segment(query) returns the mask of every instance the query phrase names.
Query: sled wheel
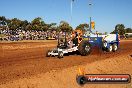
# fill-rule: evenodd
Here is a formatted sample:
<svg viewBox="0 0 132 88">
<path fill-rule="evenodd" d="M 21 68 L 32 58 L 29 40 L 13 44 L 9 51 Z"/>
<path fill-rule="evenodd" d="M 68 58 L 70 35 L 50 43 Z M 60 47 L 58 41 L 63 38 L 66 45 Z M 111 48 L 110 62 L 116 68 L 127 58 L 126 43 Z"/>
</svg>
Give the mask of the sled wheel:
<svg viewBox="0 0 132 88">
<path fill-rule="evenodd" d="M 112 50 L 113 52 L 117 51 L 118 48 L 116 43 L 115 42 L 112 46 Z"/>
<path fill-rule="evenodd" d="M 52 51 L 48 50 L 46 53 L 46 57 L 50 57 L 51 56 L 50 52 Z"/>
<path fill-rule="evenodd" d="M 60 51 L 58 53 L 58 58 L 63 58 L 63 53 L 64 52 Z"/>
<path fill-rule="evenodd" d="M 89 42 L 87 41 L 83 41 L 79 44 L 78 49 L 78 50 L 82 56 L 86 56 L 90 54 L 91 52 L 91 46 Z"/>
</svg>

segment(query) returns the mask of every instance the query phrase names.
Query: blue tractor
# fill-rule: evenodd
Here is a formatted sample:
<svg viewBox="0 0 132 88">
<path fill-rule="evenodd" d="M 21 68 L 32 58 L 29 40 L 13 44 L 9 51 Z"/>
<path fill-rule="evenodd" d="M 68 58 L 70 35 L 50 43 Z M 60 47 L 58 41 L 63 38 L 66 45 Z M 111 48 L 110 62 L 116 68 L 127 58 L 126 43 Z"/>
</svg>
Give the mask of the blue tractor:
<svg viewBox="0 0 132 88">
<path fill-rule="evenodd" d="M 92 47 L 96 46 L 100 48 L 100 49 L 104 51 L 111 52 L 113 51 L 114 52 L 118 50 L 119 46 L 119 38 L 118 33 L 114 34 L 100 35 L 98 33 L 94 34 L 90 31 L 88 31 L 80 37 L 78 37 L 78 33 L 76 31 L 76 35 L 75 38 L 71 41 L 73 41 L 73 43 L 72 47 L 68 47 L 68 42 L 66 42 L 66 37 L 64 43 L 59 43 L 58 41 L 58 45 L 57 48 L 56 48 L 52 50 L 48 50 L 48 52 L 46 54 L 47 57 L 54 56 L 58 56 L 58 58 L 63 58 L 64 54 L 67 54 L 71 52 L 79 52 L 82 56 L 86 56 L 90 54 L 92 50 Z M 80 42 L 78 42 L 78 38 L 80 38 Z"/>
</svg>

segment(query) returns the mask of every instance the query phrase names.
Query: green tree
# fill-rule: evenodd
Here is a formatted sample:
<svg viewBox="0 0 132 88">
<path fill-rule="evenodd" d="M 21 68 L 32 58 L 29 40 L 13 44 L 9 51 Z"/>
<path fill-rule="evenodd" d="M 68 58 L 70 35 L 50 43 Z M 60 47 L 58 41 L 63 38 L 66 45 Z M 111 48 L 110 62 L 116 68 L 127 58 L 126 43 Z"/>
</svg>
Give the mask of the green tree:
<svg viewBox="0 0 132 88">
<path fill-rule="evenodd" d="M 52 31 L 57 31 L 57 28 L 56 23 L 52 23 L 50 24 L 49 25 L 49 29 Z"/>
<path fill-rule="evenodd" d="M 0 16 L 0 29 L 6 29 L 7 25 L 7 18 L 6 20 L 5 16 Z"/>
<path fill-rule="evenodd" d="M 30 24 L 26 25 L 25 30 L 32 30 L 32 26 L 33 25 Z"/>
<path fill-rule="evenodd" d="M 104 32 L 105 35 L 109 34 L 107 33 L 109 32 Z"/>
<path fill-rule="evenodd" d="M 115 30 L 112 32 L 110 33 L 116 33 L 117 31 L 120 35 L 124 35 L 125 33 L 125 28 L 124 24 L 118 24 L 115 26 Z"/>
<path fill-rule="evenodd" d="M 89 26 L 89 24 L 85 23 L 83 24 L 81 24 L 76 27 L 76 30 L 80 29 L 81 30 L 84 32 L 87 30 L 88 30 Z"/>
<path fill-rule="evenodd" d="M 21 21 L 21 24 L 20 25 L 23 30 L 28 30 L 27 27 L 28 26 L 30 25 L 31 26 L 27 20 Z"/>
<path fill-rule="evenodd" d="M 44 27 L 42 26 L 45 26 L 45 22 L 43 21 L 41 17 L 38 17 L 36 18 L 31 21 L 32 29 L 35 30 L 44 30 Z"/>
<path fill-rule="evenodd" d="M 69 23 L 65 21 L 61 21 L 59 27 L 60 30 L 63 31 L 70 32 L 74 29 L 69 25 Z"/>
<path fill-rule="evenodd" d="M 38 17 L 34 19 L 33 20 L 31 23 L 33 25 L 41 25 L 43 22 L 41 17 Z"/>
<path fill-rule="evenodd" d="M 126 28 L 125 31 L 127 33 L 132 33 L 132 29 L 130 28 Z"/>
<path fill-rule="evenodd" d="M 0 16 L 0 25 L 3 25 L 1 26 L 6 25 L 6 20 L 5 16 Z"/>
<path fill-rule="evenodd" d="M 11 19 L 11 20 L 9 24 L 8 23 L 9 29 L 14 30 L 19 29 L 17 28 L 21 27 L 21 25 L 22 21 L 16 18 L 15 18 Z"/>
</svg>

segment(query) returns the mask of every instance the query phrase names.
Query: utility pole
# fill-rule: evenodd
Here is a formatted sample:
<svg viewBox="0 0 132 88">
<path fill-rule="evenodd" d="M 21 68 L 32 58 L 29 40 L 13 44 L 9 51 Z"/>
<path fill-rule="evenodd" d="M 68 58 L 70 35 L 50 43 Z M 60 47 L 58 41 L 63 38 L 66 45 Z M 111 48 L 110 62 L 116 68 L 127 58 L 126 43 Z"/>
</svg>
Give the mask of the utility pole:
<svg viewBox="0 0 132 88">
<path fill-rule="evenodd" d="M 71 15 L 70 13 L 71 16 L 70 18 L 71 22 L 71 26 L 72 24 L 72 18 L 73 8 L 73 4 L 74 0 L 71 0 Z"/>
<path fill-rule="evenodd" d="M 90 24 L 89 22 L 90 26 L 89 28 L 90 32 L 92 32 L 91 28 L 92 30 L 91 25 L 92 17 L 91 16 L 91 12 L 90 12 L 92 4 L 90 0 L 89 3 L 89 8 L 90 18 L 89 16 L 90 20 Z"/>
</svg>

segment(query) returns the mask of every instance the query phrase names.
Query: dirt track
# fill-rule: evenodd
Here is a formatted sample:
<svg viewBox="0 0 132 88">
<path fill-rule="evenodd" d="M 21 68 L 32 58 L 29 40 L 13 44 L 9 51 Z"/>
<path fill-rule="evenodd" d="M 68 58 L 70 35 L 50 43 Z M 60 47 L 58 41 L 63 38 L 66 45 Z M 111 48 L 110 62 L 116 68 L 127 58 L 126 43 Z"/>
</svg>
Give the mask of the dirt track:
<svg viewBox="0 0 132 88">
<path fill-rule="evenodd" d="M 32 76 L 48 72 L 52 70 L 62 70 L 62 69 L 80 65 L 83 65 L 92 63 L 96 61 L 102 61 L 106 59 L 113 58 L 115 58 L 119 56 L 128 56 L 132 55 L 132 40 L 122 40 L 121 43 L 119 51 L 118 51 L 114 53 L 112 52 L 113 53 L 102 52 L 100 51 L 96 48 L 94 48 L 92 53 L 90 54 L 92 55 L 86 56 L 74 55 L 66 56 L 62 59 L 58 59 L 57 57 L 51 57 L 49 58 L 45 57 L 45 53 L 48 48 L 54 47 L 56 46 L 56 42 L 22 42 L 16 43 L 18 42 L 12 43 L 0 43 L 0 52 L 1 50 L 0 57 L 0 84 L 8 84 L 8 83 L 18 79 L 24 78 L 28 78 Z"/>
</svg>

